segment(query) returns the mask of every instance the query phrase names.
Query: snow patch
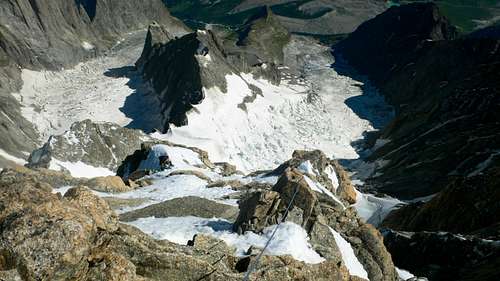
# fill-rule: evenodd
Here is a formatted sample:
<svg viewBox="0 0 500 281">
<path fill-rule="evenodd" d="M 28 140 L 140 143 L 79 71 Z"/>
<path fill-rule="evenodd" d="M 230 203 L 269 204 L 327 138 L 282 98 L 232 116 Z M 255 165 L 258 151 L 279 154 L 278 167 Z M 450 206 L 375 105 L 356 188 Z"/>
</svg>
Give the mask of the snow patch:
<svg viewBox="0 0 500 281">
<path fill-rule="evenodd" d="M 63 170 L 68 170 L 72 177 L 81 178 L 90 178 L 106 176 L 114 176 L 115 172 L 112 171 L 107 168 L 101 167 L 95 167 L 87 164 L 80 161 L 76 162 L 66 162 L 62 161 L 52 158 L 50 162 L 49 169 L 60 171 Z"/>
<path fill-rule="evenodd" d="M 73 188 L 73 186 L 61 186 L 63 187 L 55 188 L 52 190 L 52 193 L 57 194 L 55 193 L 60 193 L 63 197 L 69 189 Z"/>
<path fill-rule="evenodd" d="M 336 192 L 339 186 L 339 182 L 334 168 L 330 165 L 328 165 L 324 170 L 328 177 L 332 183 L 334 191 Z"/>
<path fill-rule="evenodd" d="M 365 221 L 377 227 L 389 213 L 391 211 L 399 205 L 404 205 L 406 203 L 395 198 L 389 196 L 383 197 L 378 197 L 372 194 L 364 194 L 356 190 L 356 203 L 352 205 L 355 207 L 357 211 L 359 216 Z"/>
<path fill-rule="evenodd" d="M 95 49 L 95 46 L 92 44 L 86 41 L 82 41 L 82 46 L 85 50 L 90 51 Z"/>
<path fill-rule="evenodd" d="M 146 86 L 141 85 L 141 77 L 139 73 L 133 72 L 127 73 L 123 66 L 133 65 L 142 52 L 145 31 L 140 31 L 129 36 L 124 44 L 119 43 L 107 56 L 103 56 L 77 65 L 72 68 L 59 71 L 34 71 L 26 69 L 22 70 L 23 87 L 19 93 L 12 93 L 22 106 L 21 111 L 22 115 L 36 127 L 40 133 L 40 142 L 44 142 L 52 135 L 60 135 L 70 128 L 70 125 L 77 121 L 86 120 L 112 122 L 124 127 L 134 121 L 134 125 L 144 126 L 147 130 L 156 126 L 154 113 L 160 111 L 155 106 L 155 99 Z M 133 120 L 131 116 L 144 116 L 144 120 Z"/>
<path fill-rule="evenodd" d="M 158 239 L 165 239 L 180 244 L 184 244 L 193 239 L 194 234 L 205 234 L 222 240 L 230 246 L 236 247 L 236 255 L 240 256 L 244 256 L 251 245 L 262 249 L 270 237 L 276 226 L 270 226 L 264 229 L 261 235 L 251 232 L 247 232 L 241 236 L 232 231 L 232 223 L 226 220 L 217 218 L 207 219 L 189 216 L 185 217 L 156 218 L 152 217 L 141 219 L 128 223 L 136 227 Z M 308 241 L 309 239 L 304 229 L 294 223 L 286 222 L 280 225 L 275 237 L 271 242 L 265 253 L 269 255 L 290 255 L 298 260 L 314 264 L 324 261 L 312 248 Z"/>
<path fill-rule="evenodd" d="M 401 279 L 405 281 L 409 279 L 416 277 L 408 271 L 401 269 L 397 267 L 395 267 L 398 275 Z"/>
<path fill-rule="evenodd" d="M 204 164 L 200 159 L 199 154 L 189 149 L 181 147 L 177 147 L 159 144 L 152 147 L 146 159 L 142 161 L 138 169 L 141 170 L 161 170 L 159 159 L 160 156 L 168 156 L 173 166 L 177 168 L 189 168 L 195 166 L 201 166 Z"/>
<path fill-rule="evenodd" d="M 369 280 L 367 271 L 365 270 L 363 266 L 359 261 L 355 254 L 353 249 L 350 243 L 343 238 L 340 234 L 330 227 L 329 228 L 334 237 L 336 243 L 341 253 L 344 262 L 350 274 Z"/>
<path fill-rule="evenodd" d="M 329 190 L 319 183 L 317 182 L 315 182 L 308 177 L 309 176 L 304 175 L 304 178 L 310 188 L 315 191 L 321 193 L 325 194 L 332 198 L 332 199 L 338 203 L 345 209 L 345 207 L 341 201 Z"/>
<path fill-rule="evenodd" d="M 191 196 L 195 196 L 212 200 L 229 205 L 237 206 L 236 200 L 231 199 L 223 200 L 222 197 L 229 195 L 235 192 L 230 186 L 220 187 L 216 187 L 206 188 L 208 182 L 192 175 L 181 175 L 167 176 L 171 171 L 165 171 L 153 175 L 149 177 L 153 182 L 153 184 L 142 188 L 127 192 L 116 194 L 97 192 L 96 194 L 101 197 L 110 197 L 125 199 L 145 199 L 146 203 L 133 207 L 127 207 L 116 211 L 121 213 L 138 209 L 154 204 L 177 198 Z"/>
<path fill-rule="evenodd" d="M 0 156 L 19 165 L 24 165 L 28 162 L 26 160 L 13 156 L 6 152 L 5 150 L 1 149 L 0 150 Z"/>
<path fill-rule="evenodd" d="M 315 169 L 314 168 L 312 164 L 309 160 L 306 161 L 301 163 L 297 168 L 297 169 L 303 173 L 316 176 L 320 173 Z"/>
<path fill-rule="evenodd" d="M 351 145 L 352 141 L 362 138 L 364 132 L 375 130 L 369 121 L 361 118 L 346 104 L 346 100 L 363 95 L 373 97 L 366 101 L 367 112 L 371 110 L 369 106 L 383 104 L 383 99 L 378 96 L 375 89 L 368 88 L 372 93 L 364 93 L 360 87 L 361 83 L 345 76 L 340 75 L 330 68 L 326 62 L 316 66 L 315 75 L 319 73 L 310 86 L 295 83 L 285 78 L 278 87 L 263 79 L 256 79 L 250 74 L 243 73 L 226 75 L 227 92 L 223 92 L 217 87 L 203 89 L 206 99 L 188 114 L 189 122 L 187 126 L 179 127 L 172 126 L 171 132 L 157 137 L 192 146 L 199 147 L 208 152 L 212 160 L 219 162 L 228 162 L 236 165 L 238 169 L 244 172 L 272 169 L 287 160 L 294 150 L 299 149 L 309 150 L 320 149 L 330 157 L 348 159 L 355 159 L 360 156 Z M 253 95 L 249 85 L 257 86 L 263 94 L 257 95 L 254 101 L 246 104 L 246 111 L 238 107 L 246 97 Z M 370 115 L 379 114 L 378 119 L 388 119 L 391 115 L 384 111 L 384 106 L 377 106 L 377 112 Z"/>
</svg>

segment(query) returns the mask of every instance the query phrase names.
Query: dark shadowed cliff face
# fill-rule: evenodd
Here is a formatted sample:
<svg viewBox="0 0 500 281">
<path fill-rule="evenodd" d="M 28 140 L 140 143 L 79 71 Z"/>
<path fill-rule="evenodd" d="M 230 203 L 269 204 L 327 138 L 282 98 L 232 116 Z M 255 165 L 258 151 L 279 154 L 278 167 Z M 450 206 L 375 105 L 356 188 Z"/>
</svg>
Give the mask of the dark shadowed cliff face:
<svg viewBox="0 0 500 281">
<path fill-rule="evenodd" d="M 381 191 L 403 198 L 412 198 L 430 195 L 443 189 L 450 181 L 450 176 L 461 175 L 466 176 L 481 168 L 480 164 L 496 153 L 499 148 L 499 109 L 500 83 L 498 78 L 500 55 L 497 39 L 454 39 L 454 30 L 433 4 L 415 4 L 392 9 L 365 24 L 334 49 L 341 54 L 360 72 L 369 76 L 377 85 L 388 100 L 397 110 L 397 118 L 382 132 L 381 138 L 391 140 L 375 152 L 370 160 L 387 160 L 379 169 L 380 174 L 370 182 Z"/>
<path fill-rule="evenodd" d="M 22 85 L 20 68 L 25 68 L 37 70 L 47 69 L 54 70 L 71 66 L 77 63 L 102 54 L 117 43 L 123 36 L 132 31 L 146 28 L 151 21 L 156 21 L 167 27 L 172 34 L 181 34 L 187 32 L 187 28 L 179 21 L 171 16 L 160 0 L 129 1 L 113 0 L 3 0 L 0 4 L 0 138 L 0 147 L 13 155 L 20 157 L 25 157 L 20 151 L 30 151 L 35 147 L 38 140 L 37 134 L 32 126 L 20 113 L 19 103 L 9 94 L 19 90 Z"/>
<path fill-rule="evenodd" d="M 157 24 L 152 24 L 149 28 L 143 53 L 136 63 L 137 68 L 142 72 L 144 80 L 153 88 L 161 103 L 162 126 L 159 130 L 167 132 L 171 124 L 178 126 L 184 126 L 188 124 L 187 112 L 194 110 L 194 105 L 201 104 L 205 97 L 205 90 L 217 87 L 223 95 L 227 90 L 226 76 L 231 74 L 250 73 L 257 77 L 263 77 L 275 84 L 279 84 L 281 78 L 275 61 L 282 60 L 284 46 L 288 41 L 276 45 L 274 41 L 256 34 L 260 29 L 251 31 L 253 40 L 251 44 L 243 46 L 237 44 L 238 34 L 215 29 L 201 30 L 179 37 L 172 36 L 169 32 Z M 278 36 L 291 36 L 285 31 L 276 29 L 262 19 L 261 27 L 269 31 L 268 35 L 273 37 Z M 259 94 L 260 88 L 246 82 L 255 96 Z"/>
<path fill-rule="evenodd" d="M 399 67 L 387 83 L 382 84 L 383 92 L 393 96 L 401 95 L 400 112 L 392 124 L 383 131 L 382 138 L 392 140 L 374 153 L 371 160 L 384 159 L 391 161 L 379 169 L 383 174 L 372 181 L 382 190 L 392 194 L 407 198 L 426 196 L 442 190 L 454 176 L 469 176 L 480 173 L 488 167 L 488 159 L 497 159 L 500 146 L 500 81 L 497 76 L 500 71 L 500 51 L 496 40 L 483 39 L 479 40 L 460 40 L 433 42 L 414 60 Z"/>
<path fill-rule="evenodd" d="M 368 159 L 377 165 L 376 174 L 367 180 L 367 185 L 377 190 L 404 199 L 408 199 L 437 194 L 426 203 L 421 202 L 405 206 L 389 214 L 381 226 L 413 233 L 409 234 L 389 233 L 384 240 L 394 259 L 396 265 L 434 280 L 498 280 L 500 274 L 497 268 L 499 252 L 497 243 L 482 239 L 499 240 L 500 198 L 498 176 L 500 161 L 500 42 L 495 35 L 495 28 L 489 28 L 463 38 L 455 38 L 455 31 L 433 4 L 414 4 L 391 9 L 359 27 L 354 33 L 333 48 L 361 73 L 372 79 L 391 104 L 395 106 L 397 113 L 396 118 L 378 136 L 384 140 Z M 457 233 L 467 235 L 465 239 Z"/>
<path fill-rule="evenodd" d="M 186 112 L 193 108 L 192 105 L 200 103 L 203 99 L 202 86 L 200 72 L 200 67 L 195 57 L 198 53 L 202 55 L 204 47 L 197 37 L 197 33 L 191 33 L 157 48 L 156 52 L 151 56 L 150 60 L 145 62 L 142 66 L 145 79 L 150 81 L 163 103 L 162 113 L 165 118 L 166 123 L 172 123 L 178 126 L 186 125 L 187 121 Z"/>
<path fill-rule="evenodd" d="M 335 46 L 335 51 L 346 58 L 350 64 L 360 72 L 369 76 L 371 80 L 380 85 L 392 79 L 394 68 L 414 58 L 425 43 L 429 41 L 450 40 L 457 36 L 456 30 L 445 17 L 440 14 L 438 7 L 430 3 L 424 4 L 411 4 L 398 7 L 393 7 L 371 20 L 366 21 L 345 39 Z M 397 103 L 397 98 L 402 95 L 390 96 L 384 93 L 392 103 Z"/>
<path fill-rule="evenodd" d="M 498 219 L 500 216 L 500 206 L 497 199 L 500 198 L 500 169 L 500 161 L 497 161 L 496 168 L 491 169 L 483 174 L 466 177 L 457 177 L 441 192 L 426 203 L 420 203 L 410 204 L 403 207 L 390 213 L 383 223 L 381 227 L 388 227 L 395 230 L 416 231 L 447 231 L 455 233 L 469 234 L 473 234 L 486 239 L 496 240 L 500 239 L 500 225 Z"/>
<path fill-rule="evenodd" d="M 498 269 L 500 264 L 500 249 L 498 242 L 443 232 L 419 232 L 415 233 L 407 232 L 401 233 L 389 231 L 384 234 L 384 242 L 389 250 L 398 267 L 404 268 L 419 276 L 426 276 L 428 280 L 449 281 L 497 281 L 500 277 L 500 273 Z"/>
</svg>

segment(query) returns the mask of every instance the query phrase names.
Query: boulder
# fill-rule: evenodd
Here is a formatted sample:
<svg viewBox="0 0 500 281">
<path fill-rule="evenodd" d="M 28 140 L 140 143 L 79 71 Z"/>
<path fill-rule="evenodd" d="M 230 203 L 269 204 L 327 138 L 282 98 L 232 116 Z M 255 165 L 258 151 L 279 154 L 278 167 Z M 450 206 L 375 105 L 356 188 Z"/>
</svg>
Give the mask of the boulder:
<svg viewBox="0 0 500 281">
<path fill-rule="evenodd" d="M 160 203 L 151 205 L 144 208 L 121 214 L 119 219 L 122 221 L 128 222 L 136 220 L 140 218 L 153 217 L 159 218 L 170 217 L 177 217 L 192 216 L 206 218 L 210 218 L 217 217 L 233 221 L 238 214 L 238 210 L 236 207 L 220 203 L 210 200 L 193 196 L 177 198 Z"/>
<path fill-rule="evenodd" d="M 56 188 L 66 186 L 71 186 L 85 184 L 87 180 L 83 179 L 72 178 L 70 174 L 62 171 L 58 171 L 50 170 L 42 168 L 36 169 L 30 169 L 23 166 L 16 165 L 12 168 L 3 169 L 0 173 L 1 178 L 2 182 L 8 183 L 23 180 L 31 180 L 37 182 L 43 182 L 47 183 Z"/>
<path fill-rule="evenodd" d="M 61 135 L 51 136 L 47 142 L 40 148 L 32 152 L 28 160 L 27 166 L 31 168 L 49 168 L 53 159 L 64 162 L 81 162 L 90 166 L 107 168 L 112 171 L 116 171 L 121 163 L 122 160 L 139 148 L 143 142 L 150 139 L 146 134 L 139 130 L 124 128 L 112 123 L 103 122 L 99 123 L 95 123 L 90 120 L 82 120 L 71 125 L 70 129 Z"/>
<path fill-rule="evenodd" d="M 220 170 L 220 174 L 225 177 L 228 176 L 230 176 L 236 174 L 242 174 L 242 172 L 238 171 L 236 167 L 236 166 L 226 162 L 218 162 L 213 164 Z"/>
<path fill-rule="evenodd" d="M 229 186 L 235 190 L 238 190 L 245 189 L 246 184 L 245 186 L 240 180 L 215 180 L 217 181 L 213 181 L 207 185 L 208 188 L 215 187 L 220 187 Z"/>
<path fill-rule="evenodd" d="M 87 183 L 87 186 L 92 189 L 97 191 L 114 193 L 123 192 L 129 191 L 133 189 L 131 186 L 126 185 L 122 179 L 123 178 L 121 178 L 117 176 L 108 176 L 106 177 L 98 177 L 90 179 Z"/>
<path fill-rule="evenodd" d="M 322 151 L 318 150 L 308 151 L 296 150 L 292 155 L 292 159 L 287 161 L 271 172 L 267 175 L 281 175 L 286 169 L 290 167 L 299 169 L 309 177 L 319 182 L 326 187 L 332 192 L 350 204 L 356 203 L 356 192 L 348 174 L 343 167 L 339 164 L 337 160 L 330 160 Z"/>
<path fill-rule="evenodd" d="M 279 193 L 272 191 L 264 191 L 262 192 L 256 192 L 251 194 L 239 203 L 239 207 L 240 211 L 234 225 L 234 230 L 240 234 L 249 231 L 260 232 L 266 227 L 278 223 L 278 222 L 274 216 L 277 212 L 280 205 L 280 198 Z"/>
<path fill-rule="evenodd" d="M 87 258 L 98 236 L 99 230 L 116 230 L 117 226 L 116 221 L 106 204 L 84 189 L 74 189 L 66 199 L 62 199 L 51 193 L 51 187 L 40 182 L 25 181 L 7 185 L 3 183 L 0 184 L 1 193 L 0 200 L 4 208 L 0 215 L 0 220 L 3 226 L 0 236 L 1 260 L 6 261 L 7 267 L 1 270 L 8 270 L 17 269 L 23 280 L 63 280 L 81 278 L 89 266 Z"/>
</svg>

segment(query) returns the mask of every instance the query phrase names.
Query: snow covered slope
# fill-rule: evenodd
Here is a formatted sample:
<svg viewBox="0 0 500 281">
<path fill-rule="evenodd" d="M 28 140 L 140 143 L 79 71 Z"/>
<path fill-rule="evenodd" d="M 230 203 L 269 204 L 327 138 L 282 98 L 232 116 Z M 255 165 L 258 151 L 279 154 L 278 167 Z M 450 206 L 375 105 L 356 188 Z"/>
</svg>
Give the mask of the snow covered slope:
<svg viewBox="0 0 500 281">
<path fill-rule="evenodd" d="M 126 126 L 135 119 L 136 127 L 151 129 L 154 124 L 154 112 L 159 112 L 155 108 L 154 96 L 148 96 L 148 89 L 142 85 L 140 75 L 131 67 L 140 55 L 146 31 L 139 31 L 129 34 L 119 42 L 107 55 L 79 64 L 73 68 L 60 71 L 34 71 L 26 69 L 21 70 L 24 84 L 20 92 L 13 94 L 23 106 L 22 113 L 25 118 L 33 123 L 40 133 L 43 143 L 51 135 L 61 134 L 68 129 L 72 123 L 86 119 L 94 121 L 107 121 Z M 144 121 L 132 117 L 143 116 Z"/>
<path fill-rule="evenodd" d="M 208 151 L 213 160 L 233 163 L 245 172 L 260 169 L 270 169 L 282 162 L 296 149 L 320 149 L 332 158 L 355 159 L 359 157 L 351 143 L 362 138 L 364 132 L 375 130 L 370 121 L 362 118 L 347 104 L 347 100 L 356 100 L 362 103 L 363 116 L 367 116 L 378 124 L 387 122 L 392 116 L 392 112 L 373 88 L 361 82 L 337 73 L 330 67 L 334 60 L 327 48 L 301 38 L 296 38 L 289 44 L 286 58 L 288 67 L 281 69 L 285 76 L 279 86 L 262 79 L 255 79 L 252 75 L 241 73 L 226 75 L 227 93 L 216 87 L 204 88 L 205 100 L 188 114 L 189 124 L 183 127 L 173 127 L 169 134 L 155 136 L 180 143 L 196 146 Z M 252 102 L 245 102 L 253 95 L 249 85 L 257 86 L 262 92 Z"/>
<path fill-rule="evenodd" d="M 388 120 L 392 115 L 390 108 L 384 106 L 384 102 L 370 86 L 337 73 L 330 66 L 334 59 L 327 48 L 296 36 L 287 47 L 285 60 L 288 67 L 283 68 L 284 78 L 279 86 L 262 79 L 256 80 L 250 74 L 236 73 L 226 75 L 227 93 L 216 87 L 204 89 L 206 99 L 189 114 L 189 126 L 174 128 L 168 135 L 158 136 L 175 142 L 198 147 L 208 151 L 213 161 L 232 162 L 244 171 L 251 171 L 259 169 L 270 169 L 282 162 L 296 149 L 321 149 L 331 157 L 351 159 L 359 158 L 351 143 L 361 138 L 363 133 L 374 129 L 371 122 L 362 118 L 345 102 L 354 99 L 362 102 L 363 116 L 370 116 L 370 120 Z M 130 35 L 116 46 L 108 55 L 60 72 L 38 72 L 23 70 L 24 86 L 20 93 L 16 95 L 23 105 L 23 115 L 36 125 L 44 141 L 52 134 L 60 134 L 69 128 L 73 122 L 85 119 L 113 122 L 123 126 L 127 125 L 148 131 L 159 126 L 159 109 L 156 99 L 142 82 L 141 76 L 130 67 L 140 54 L 144 32 L 138 32 Z M 253 94 L 248 84 L 256 85 L 263 92 L 250 102 L 248 98 Z M 205 64 L 211 64 L 207 58 Z"/>
</svg>

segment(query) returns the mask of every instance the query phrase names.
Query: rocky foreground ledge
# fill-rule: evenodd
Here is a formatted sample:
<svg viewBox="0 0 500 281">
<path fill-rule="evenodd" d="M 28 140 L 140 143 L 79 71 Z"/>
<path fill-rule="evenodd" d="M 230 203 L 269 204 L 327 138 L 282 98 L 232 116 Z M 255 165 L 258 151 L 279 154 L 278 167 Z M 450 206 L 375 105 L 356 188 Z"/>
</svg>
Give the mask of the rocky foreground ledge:
<svg viewBox="0 0 500 281">
<path fill-rule="evenodd" d="M 17 167 L 0 172 L 0 280 L 240 280 L 262 250 L 263 244 L 278 222 L 286 216 L 285 222 L 251 276 L 251 280 L 401 280 L 377 230 L 360 219 L 351 204 L 357 200 L 355 190 L 347 174 L 335 160 L 328 159 L 321 151 L 296 151 L 291 159 L 272 171 L 263 171 L 244 175 L 228 163 L 211 163 L 205 151 L 158 140 L 146 140 L 141 147 L 124 159 L 118 169 L 120 177 L 76 178 L 61 166 L 61 172 L 39 167 L 35 168 Z M 82 135 L 69 131 L 65 137 L 54 137 L 51 146 L 44 151 L 61 158 L 65 154 L 58 150 L 66 147 L 63 142 L 89 145 L 76 150 L 99 151 L 98 135 Z M 73 154 L 73 160 L 83 161 L 90 165 L 91 160 L 77 157 L 89 154 Z M 121 127 L 101 133 L 122 133 Z M 195 232 L 179 233 L 186 227 L 195 228 Z M 92 142 L 85 141 L 78 136 L 91 137 Z M 118 153 L 111 153 L 108 157 L 113 158 Z M 90 123 L 84 128 L 94 128 Z M 115 143 L 114 149 L 122 149 Z"/>
</svg>

